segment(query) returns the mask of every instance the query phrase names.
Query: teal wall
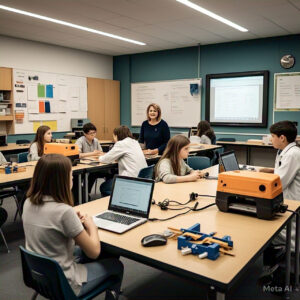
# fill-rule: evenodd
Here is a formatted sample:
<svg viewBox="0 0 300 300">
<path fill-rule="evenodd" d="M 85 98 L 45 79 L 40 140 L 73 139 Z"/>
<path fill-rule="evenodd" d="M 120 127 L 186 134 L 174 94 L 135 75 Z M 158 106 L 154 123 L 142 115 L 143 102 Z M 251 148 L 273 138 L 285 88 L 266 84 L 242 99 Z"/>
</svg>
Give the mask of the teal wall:
<svg viewBox="0 0 300 300">
<path fill-rule="evenodd" d="M 208 45 L 200 47 L 200 54 L 198 57 L 199 47 L 192 47 L 170 50 L 138 54 L 118 56 L 114 57 L 114 79 L 121 81 L 121 124 L 131 127 L 131 105 L 130 84 L 138 82 L 168 80 L 192 78 L 198 77 L 198 58 L 200 55 L 200 76 L 203 80 L 201 116 L 203 120 L 205 117 L 205 78 L 206 74 L 262 70 L 269 70 L 270 74 L 269 85 L 268 127 L 272 124 L 273 114 L 273 103 L 274 73 L 291 72 L 300 72 L 300 64 L 297 62 L 300 58 L 300 35 L 291 35 L 289 36 L 251 40 L 219 44 Z M 221 127 L 218 126 L 213 128 L 218 132 L 249 133 L 259 134 L 268 133 L 268 128 L 241 128 Z M 275 121 L 284 120 L 299 121 L 298 128 L 298 132 L 300 132 L 300 112 L 275 112 Z M 279 63 L 280 59 L 285 54 L 292 54 L 296 57 L 296 63 L 294 67 L 288 71 L 282 68 Z M 234 136 L 239 140 L 244 140 L 250 138 L 262 138 L 259 136 Z M 133 132 L 138 132 L 140 128 L 132 128 Z M 181 130 L 177 128 L 173 130 Z"/>
<path fill-rule="evenodd" d="M 7 138 L 7 142 L 10 143 L 14 143 L 18 140 L 26 140 L 33 141 L 35 134 L 19 134 L 15 135 L 8 135 Z M 66 134 L 68 132 L 53 132 L 53 137 L 54 139 L 59 138 L 63 138 Z"/>
</svg>

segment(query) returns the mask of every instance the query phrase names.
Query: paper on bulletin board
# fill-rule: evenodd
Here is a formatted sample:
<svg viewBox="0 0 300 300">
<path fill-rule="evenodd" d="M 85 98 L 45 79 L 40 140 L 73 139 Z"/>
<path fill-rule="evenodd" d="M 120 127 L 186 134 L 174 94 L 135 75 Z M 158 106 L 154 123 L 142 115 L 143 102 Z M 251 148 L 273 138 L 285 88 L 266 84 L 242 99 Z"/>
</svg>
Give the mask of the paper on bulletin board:
<svg viewBox="0 0 300 300">
<path fill-rule="evenodd" d="M 300 110 L 300 72 L 292 72 L 290 73 L 280 73 L 274 74 L 274 81 L 275 83 L 274 88 L 275 110 Z"/>
<path fill-rule="evenodd" d="M 34 122 L 33 123 L 33 132 L 36 133 L 38 128 L 42 125 L 40 121 L 36 121 Z"/>
<path fill-rule="evenodd" d="M 59 100 L 62 100 L 67 101 L 68 99 L 68 87 L 66 86 L 59 86 Z"/>
<path fill-rule="evenodd" d="M 28 95 L 28 99 L 29 101 L 33 101 L 37 100 L 37 89 L 36 85 L 29 85 L 28 88 L 27 93 L 28 93 L 27 97 Z"/>
<path fill-rule="evenodd" d="M 28 110 L 27 110 L 29 114 L 38 114 L 39 112 L 39 102 L 37 101 L 28 101 Z"/>
<path fill-rule="evenodd" d="M 38 97 L 40 98 L 44 98 L 45 96 L 45 85 L 40 84 L 39 83 L 37 87 L 38 91 Z"/>
<path fill-rule="evenodd" d="M 42 124 L 45 126 L 51 127 L 49 128 L 53 131 L 57 131 L 57 121 L 55 120 L 51 121 L 42 121 Z"/>
</svg>

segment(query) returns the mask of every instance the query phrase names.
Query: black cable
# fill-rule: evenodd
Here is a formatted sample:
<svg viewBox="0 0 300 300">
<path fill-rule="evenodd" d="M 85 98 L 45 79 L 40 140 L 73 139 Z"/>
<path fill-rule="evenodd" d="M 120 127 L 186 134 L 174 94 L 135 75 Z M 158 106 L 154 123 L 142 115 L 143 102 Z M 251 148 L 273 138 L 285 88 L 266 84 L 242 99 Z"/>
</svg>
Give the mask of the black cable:
<svg viewBox="0 0 300 300">
<path fill-rule="evenodd" d="M 173 216 L 165 219 L 153 218 L 147 219 L 150 221 L 165 221 L 173 219 L 179 216 L 184 215 L 191 211 L 200 211 L 205 209 L 214 205 L 217 205 L 214 203 L 212 203 L 208 205 L 201 208 L 197 209 L 198 202 L 196 202 L 194 207 L 193 208 L 185 207 L 190 209 L 188 210 L 187 211 Z"/>
<path fill-rule="evenodd" d="M 299 213 L 300 213 L 299 211 L 294 211 L 289 209 L 285 210 L 294 214 L 300 215 Z"/>
</svg>

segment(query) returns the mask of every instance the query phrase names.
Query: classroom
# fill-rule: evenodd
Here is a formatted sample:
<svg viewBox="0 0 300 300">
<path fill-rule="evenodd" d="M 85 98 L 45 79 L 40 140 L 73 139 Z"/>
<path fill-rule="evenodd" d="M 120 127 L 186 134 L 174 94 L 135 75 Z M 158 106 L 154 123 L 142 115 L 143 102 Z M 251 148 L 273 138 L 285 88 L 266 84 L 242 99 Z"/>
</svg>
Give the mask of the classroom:
<svg viewBox="0 0 300 300">
<path fill-rule="evenodd" d="M 67 0 L 39 1 L 1 0 L 0 5 L 0 299 L 30 299 L 35 291 L 39 294 L 36 299 L 47 299 L 47 295 L 23 279 L 31 277 L 56 290 L 54 299 L 105 299 L 109 300 L 160 299 L 299 299 L 300 159 L 300 0 L 235 0 Z M 125 229 L 109 227 L 111 209 L 128 221 L 127 213 L 139 218 L 140 222 Z M 28 257 L 44 256 L 40 264 L 52 263 L 56 269 L 30 270 Z M 55 284 L 34 275 L 45 270 L 56 280 Z M 57 284 L 63 285 L 63 292 L 58 292 Z"/>
</svg>

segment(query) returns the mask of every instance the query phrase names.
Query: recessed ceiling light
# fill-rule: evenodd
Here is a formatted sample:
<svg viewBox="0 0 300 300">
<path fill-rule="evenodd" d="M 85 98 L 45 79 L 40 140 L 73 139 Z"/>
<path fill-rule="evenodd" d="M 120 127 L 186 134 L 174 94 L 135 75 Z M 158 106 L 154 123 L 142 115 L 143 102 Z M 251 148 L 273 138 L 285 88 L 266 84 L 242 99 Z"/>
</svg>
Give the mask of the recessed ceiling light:
<svg viewBox="0 0 300 300">
<path fill-rule="evenodd" d="M 248 31 L 247 29 L 232 22 L 210 11 L 196 4 L 195 4 L 188 0 L 175 0 L 187 6 L 204 14 L 208 16 L 226 24 L 238 30 L 243 32 L 247 32 Z"/>
<path fill-rule="evenodd" d="M 0 4 L 0 9 L 24 15 L 43 20 L 62 25 L 70 27 L 89 32 L 109 37 L 127 42 L 139 45 L 146 45 L 145 43 L 126 38 L 116 35 L 86 27 L 56 19 L 44 16 L 13 8 L 1 5 Z"/>
</svg>

